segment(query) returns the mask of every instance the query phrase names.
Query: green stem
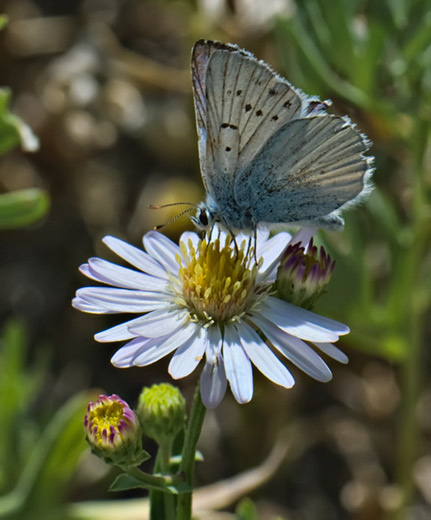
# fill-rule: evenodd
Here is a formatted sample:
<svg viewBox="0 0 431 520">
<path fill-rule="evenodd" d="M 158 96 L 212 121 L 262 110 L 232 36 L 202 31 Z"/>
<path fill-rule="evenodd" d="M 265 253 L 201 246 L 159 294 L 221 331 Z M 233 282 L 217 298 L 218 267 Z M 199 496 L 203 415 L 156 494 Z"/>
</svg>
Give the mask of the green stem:
<svg viewBox="0 0 431 520">
<path fill-rule="evenodd" d="M 158 490 L 151 489 L 149 494 L 150 502 L 150 520 L 160 520 L 161 514 L 165 520 L 175 520 L 175 498 L 171 493 Z M 159 473 L 167 476 L 170 472 L 169 462 L 171 454 L 172 444 L 172 440 L 167 440 L 159 443 L 158 451 L 156 457 L 153 472 L 154 474 Z M 137 470 L 139 473 L 134 472 L 133 475 L 138 478 L 142 478 L 142 472 Z M 152 475 L 152 478 L 164 479 L 167 477 L 160 477 Z M 129 475 L 133 473 L 128 470 Z"/>
<path fill-rule="evenodd" d="M 142 482 L 146 484 L 158 486 L 165 487 L 174 483 L 174 479 L 172 477 L 164 476 L 163 477 L 159 476 L 151 475 L 140 470 L 135 466 L 121 466 L 124 471 L 129 475 L 134 477 Z"/>
<path fill-rule="evenodd" d="M 162 473 L 167 475 L 170 471 L 170 459 L 172 452 L 172 445 L 173 439 L 170 437 L 164 441 L 160 443 L 157 458 L 157 463 L 158 469 Z M 166 520 L 176 520 L 175 503 L 175 498 L 172 494 L 168 493 L 163 493 L 164 513 Z"/>
<path fill-rule="evenodd" d="M 197 444 L 199 439 L 206 410 L 202 402 L 199 385 L 198 382 L 193 401 L 188 426 L 186 431 L 181 463 L 180 472 L 183 476 L 186 484 L 192 489 L 194 483 L 195 457 Z M 192 510 L 192 491 L 187 493 L 183 493 L 178 496 L 177 509 L 177 520 L 191 520 Z"/>
</svg>

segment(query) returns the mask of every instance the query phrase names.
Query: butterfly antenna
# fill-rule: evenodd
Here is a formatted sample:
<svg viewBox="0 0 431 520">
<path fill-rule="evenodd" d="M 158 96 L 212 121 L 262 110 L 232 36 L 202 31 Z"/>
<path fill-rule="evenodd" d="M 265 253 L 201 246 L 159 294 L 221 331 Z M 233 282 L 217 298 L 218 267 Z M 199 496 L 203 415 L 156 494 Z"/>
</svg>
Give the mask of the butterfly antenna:
<svg viewBox="0 0 431 520">
<path fill-rule="evenodd" d="M 180 205 L 187 205 L 192 207 L 179 215 L 180 216 L 187 211 L 189 211 L 194 208 L 197 208 L 198 206 L 197 204 L 190 202 L 174 202 L 176 203 L 171 203 L 160 205 L 155 205 L 149 204 L 148 208 L 153 209 L 162 209 L 168 207 Z"/>
<path fill-rule="evenodd" d="M 153 229 L 155 230 L 159 230 L 170 224 L 176 220 L 180 217 L 194 209 L 193 207 L 186 209 L 181 212 L 163 224 L 155 226 Z M 165 206 L 160 206 L 163 207 L 170 206 L 176 204 L 169 204 Z M 157 207 L 152 207 L 152 209 L 160 209 Z M 180 204 L 182 203 L 177 203 Z"/>
</svg>

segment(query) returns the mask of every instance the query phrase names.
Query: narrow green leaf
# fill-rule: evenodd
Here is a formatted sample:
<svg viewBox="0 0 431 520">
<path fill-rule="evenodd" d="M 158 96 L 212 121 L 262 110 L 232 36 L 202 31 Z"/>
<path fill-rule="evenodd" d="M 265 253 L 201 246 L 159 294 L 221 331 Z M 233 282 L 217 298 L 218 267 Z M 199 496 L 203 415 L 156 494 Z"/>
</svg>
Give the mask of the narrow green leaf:
<svg viewBox="0 0 431 520">
<path fill-rule="evenodd" d="M 416 58 L 418 54 L 419 54 L 429 47 L 430 43 L 431 27 L 431 12 L 428 12 L 417 28 L 417 30 L 413 31 L 410 39 L 405 45 L 403 49 L 403 55 L 407 63 L 409 63 Z"/>
<path fill-rule="evenodd" d="M 9 111 L 9 107 L 11 95 L 10 89 L 4 87 L 0 89 L 0 156 L 16 146 L 20 144 L 24 151 L 32 152 L 37 150 L 39 147 L 39 142 L 37 138 L 33 133 L 29 126 L 16 116 Z"/>
<path fill-rule="evenodd" d="M 87 445 L 85 441 L 82 424 L 87 404 L 98 396 L 93 392 L 84 392 L 74 396 L 57 411 L 35 445 L 15 492 L 21 497 L 26 510 L 42 510 L 59 504 L 64 496 L 72 476 L 77 467 L 80 458 L 83 452 L 87 450 Z"/>
<path fill-rule="evenodd" d="M 166 493 L 167 492 L 173 494 L 186 493 L 191 491 L 184 483 L 178 486 L 172 485 L 166 486 L 159 486 L 155 484 L 151 484 L 144 482 L 140 479 L 130 475 L 126 473 L 123 473 L 116 477 L 116 478 L 109 488 L 109 491 L 123 491 L 131 489 L 145 489 L 158 491 Z"/>
<path fill-rule="evenodd" d="M 30 189 L 21 190 L 0 195 L 0 229 L 8 229 L 17 228 L 33 224 L 45 216 L 49 208 L 50 200 L 46 191 L 36 188 L 28 188 Z"/>
<path fill-rule="evenodd" d="M 288 31 L 298 49 L 302 54 L 310 70 L 314 71 L 327 87 L 342 97 L 362 108 L 366 109 L 370 107 L 370 100 L 366 94 L 354 85 L 340 78 L 331 68 L 326 59 L 316 45 L 312 38 L 298 18 L 293 21 L 283 20 L 279 21 L 284 26 L 283 30 Z"/>
</svg>

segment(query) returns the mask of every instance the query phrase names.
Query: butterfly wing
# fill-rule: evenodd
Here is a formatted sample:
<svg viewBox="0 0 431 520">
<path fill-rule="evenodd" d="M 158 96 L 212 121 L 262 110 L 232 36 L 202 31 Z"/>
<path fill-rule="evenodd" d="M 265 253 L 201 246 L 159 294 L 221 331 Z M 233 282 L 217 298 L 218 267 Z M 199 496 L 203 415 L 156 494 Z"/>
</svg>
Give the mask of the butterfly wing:
<svg viewBox="0 0 431 520">
<path fill-rule="evenodd" d="M 302 221 L 325 221 L 325 215 L 329 225 L 334 216 L 329 215 L 345 204 L 367 191 L 367 181 L 371 173 L 371 158 L 363 156 L 370 146 L 365 136 L 356 130 L 348 119 L 330 115 L 316 115 L 292 121 L 273 134 L 251 163 L 237 173 L 235 187 L 235 197 L 239 206 L 245 210 L 249 207 L 256 222 L 288 223 Z"/>
<path fill-rule="evenodd" d="M 318 112 L 325 109 L 326 105 L 304 95 L 295 89 L 285 80 L 273 72 L 268 65 L 258 60 L 251 54 L 232 45 L 200 40 L 195 44 L 192 55 L 192 70 L 194 98 L 199 139 L 199 151 L 202 175 L 206 191 L 222 206 L 228 204 L 236 204 L 233 195 L 236 173 L 250 164 L 269 138 L 288 122 L 305 115 L 310 110 Z"/>
</svg>

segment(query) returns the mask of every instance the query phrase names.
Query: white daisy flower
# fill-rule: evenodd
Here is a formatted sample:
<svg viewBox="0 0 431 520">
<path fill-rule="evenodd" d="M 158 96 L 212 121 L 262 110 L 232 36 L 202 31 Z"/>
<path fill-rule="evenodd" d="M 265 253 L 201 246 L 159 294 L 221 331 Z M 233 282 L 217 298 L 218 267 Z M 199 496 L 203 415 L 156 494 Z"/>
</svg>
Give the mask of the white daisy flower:
<svg viewBox="0 0 431 520">
<path fill-rule="evenodd" d="M 95 339 L 100 342 L 127 341 L 110 360 L 115 367 L 147 366 L 173 352 L 168 371 L 175 380 L 188 376 L 205 357 L 205 362 L 200 381 L 202 400 L 206 407 L 213 408 L 219 404 L 225 393 L 228 382 L 235 399 L 240 403 L 250 402 L 253 394 L 253 365 L 273 382 L 286 388 L 293 387 L 294 378 L 281 359 L 285 358 L 313 378 L 326 383 L 333 377 L 330 369 L 310 344 L 339 362 L 347 363 L 347 356 L 332 344 L 349 331 L 347 326 L 274 297 L 272 288 L 280 259 L 291 237 L 283 231 L 270 239 L 267 231 L 258 232 L 256 256 L 245 235 L 235 236 L 236 249 L 226 235 L 220 231 L 218 239 L 210 241 L 200 239 L 196 233 L 187 232 L 182 235 L 179 246 L 159 232 L 151 231 L 143 237 L 145 252 L 111 236 L 104 237 L 103 242 L 116 254 L 136 269 L 126 268 L 99 258 L 92 258 L 80 268 L 83 275 L 111 287 L 85 287 L 78 290 L 72 306 L 82 311 L 95 314 L 136 313 L 138 317 L 96 334 Z"/>
</svg>

